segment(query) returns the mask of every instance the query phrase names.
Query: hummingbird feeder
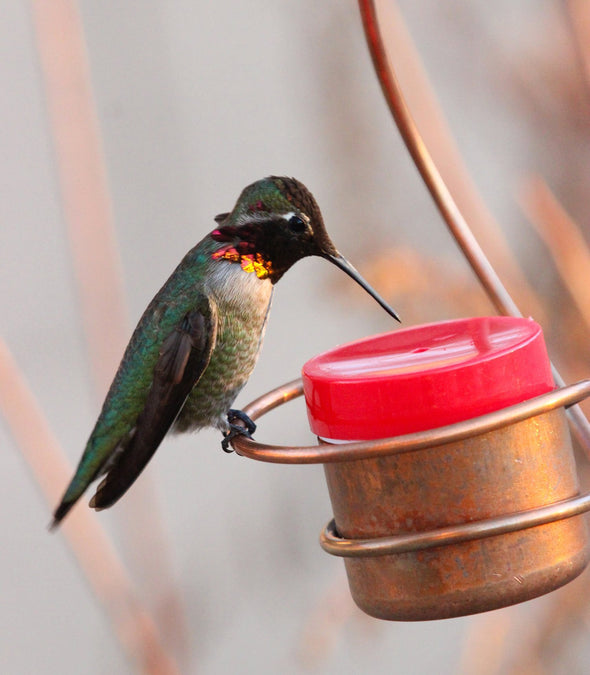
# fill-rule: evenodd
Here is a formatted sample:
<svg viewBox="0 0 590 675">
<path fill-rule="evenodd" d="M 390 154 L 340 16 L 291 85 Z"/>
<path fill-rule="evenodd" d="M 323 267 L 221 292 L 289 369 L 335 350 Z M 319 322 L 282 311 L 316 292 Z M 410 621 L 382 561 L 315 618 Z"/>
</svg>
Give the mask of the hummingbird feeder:
<svg viewBox="0 0 590 675">
<path fill-rule="evenodd" d="M 327 552 L 344 558 L 351 593 L 358 606 L 370 616 L 392 620 L 424 620 L 454 617 L 499 608 L 539 596 L 560 587 L 581 573 L 590 559 L 590 541 L 582 513 L 590 508 L 590 495 L 580 495 L 575 463 L 564 409 L 590 395 L 590 380 L 556 390 L 541 329 L 532 319 L 508 317 L 480 317 L 413 327 L 373 337 L 333 349 L 306 362 L 302 380 L 278 388 L 243 409 L 253 419 L 304 392 L 311 429 L 318 437 L 320 445 L 303 448 L 269 446 L 240 436 L 234 441 L 237 452 L 254 459 L 284 463 L 323 463 L 334 514 L 319 542 Z"/>
<path fill-rule="evenodd" d="M 590 457 L 590 425 L 576 404 L 590 395 L 590 379 L 566 387 L 548 359 L 540 326 L 523 317 L 477 242 L 438 169 L 412 117 L 382 38 L 374 1 L 359 0 L 365 35 L 381 88 L 393 118 L 439 212 L 496 309 L 505 316 L 462 320 L 409 328 L 340 347 L 312 359 L 303 368 L 303 378 L 277 388 L 243 408 L 252 420 L 304 393 L 311 427 L 321 442 L 313 447 L 266 446 L 240 435 L 231 442 L 240 454 L 263 461 L 283 463 L 324 463 L 334 516 L 319 538 L 324 550 L 344 558 L 352 596 L 361 609 L 375 617 L 393 620 L 425 620 L 461 616 L 511 605 L 556 589 L 579 575 L 590 559 L 590 545 L 583 513 L 590 510 L 590 493 L 580 494 L 565 411 L 582 447 Z"/>
</svg>

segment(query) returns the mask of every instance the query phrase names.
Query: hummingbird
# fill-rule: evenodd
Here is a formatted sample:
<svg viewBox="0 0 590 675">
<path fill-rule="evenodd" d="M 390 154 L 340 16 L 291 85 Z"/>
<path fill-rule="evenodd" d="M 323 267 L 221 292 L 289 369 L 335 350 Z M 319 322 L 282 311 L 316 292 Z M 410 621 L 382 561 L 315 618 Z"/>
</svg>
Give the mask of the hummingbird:
<svg viewBox="0 0 590 675">
<path fill-rule="evenodd" d="M 212 426 L 222 430 L 222 448 L 230 453 L 229 442 L 238 434 L 252 435 L 256 426 L 243 412 L 230 408 L 255 367 L 265 331 L 274 286 L 296 261 L 308 256 L 318 256 L 331 262 L 360 284 L 391 316 L 400 321 L 396 313 L 337 250 L 328 235 L 317 202 L 307 188 L 295 178 L 269 176 L 244 188 L 232 211 L 215 216 L 216 227 L 187 254 L 149 304 L 132 335 L 74 475 L 54 513 L 52 528 L 57 526 L 94 480 L 103 477 L 89 505 L 98 511 L 113 505 L 136 480 L 170 429 L 180 433 Z"/>
</svg>

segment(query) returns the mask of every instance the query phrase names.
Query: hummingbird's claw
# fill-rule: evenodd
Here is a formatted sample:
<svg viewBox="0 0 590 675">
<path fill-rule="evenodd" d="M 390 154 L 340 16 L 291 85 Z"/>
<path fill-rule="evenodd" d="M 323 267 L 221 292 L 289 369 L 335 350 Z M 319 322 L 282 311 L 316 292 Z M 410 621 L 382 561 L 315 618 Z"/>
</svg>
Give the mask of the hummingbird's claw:
<svg viewBox="0 0 590 675">
<path fill-rule="evenodd" d="M 229 453 L 234 452 L 230 445 L 231 440 L 237 436 L 242 435 L 251 438 L 256 429 L 256 424 L 242 411 L 234 409 L 229 409 L 227 417 L 230 429 L 224 436 L 221 445 L 224 452 Z"/>
</svg>

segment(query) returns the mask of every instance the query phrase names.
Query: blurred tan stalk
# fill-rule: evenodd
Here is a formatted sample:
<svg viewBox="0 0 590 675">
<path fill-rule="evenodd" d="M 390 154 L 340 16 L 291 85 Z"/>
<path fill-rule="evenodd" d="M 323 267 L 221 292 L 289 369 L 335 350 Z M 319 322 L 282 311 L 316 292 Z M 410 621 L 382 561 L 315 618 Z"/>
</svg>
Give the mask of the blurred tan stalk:
<svg viewBox="0 0 590 675">
<path fill-rule="evenodd" d="M 496 675 L 502 672 L 502 662 L 505 652 L 505 645 L 512 623 L 513 613 L 504 611 L 486 612 L 473 618 L 467 628 L 463 651 L 461 655 L 458 670 L 458 675 Z"/>
<path fill-rule="evenodd" d="M 567 213 L 542 178 L 534 175 L 524 180 L 520 192 L 520 203 L 527 217 L 545 243 L 552 256 L 558 271 L 565 285 L 568 289 L 586 325 L 590 330 L 590 249 L 579 227 Z"/>
<path fill-rule="evenodd" d="M 494 261 L 501 276 L 517 297 L 517 305 L 526 308 L 526 314 L 535 316 L 541 324 L 547 315 L 543 303 L 528 282 L 508 245 L 501 228 L 483 201 L 458 149 L 418 53 L 396 3 L 392 0 L 374 2 L 361 2 L 361 11 L 368 12 L 370 4 L 374 6 L 390 66 L 399 79 L 399 86 L 406 98 L 408 107 L 421 137 L 419 144 L 423 153 L 431 156 L 433 168 L 439 171 L 442 181 L 455 202 L 457 211 L 476 234 L 483 248 Z M 433 190 L 423 175 L 427 186 Z M 383 87 L 382 73 L 379 77 Z"/>
<path fill-rule="evenodd" d="M 309 670 L 318 668 L 322 662 L 328 659 L 336 649 L 346 626 L 351 620 L 372 621 L 357 608 L 350 594 L 346 574 L 343 564 L 339 559 L 334 567 L 334 573 L 329 585 L 319 596 L 310 609 L 302 625 L 297 647 L 297 660 L 302 668 Z"/>
<path fill-rule="evenodd" d="M 36 0 L 31 5 L 54 145 L 64 213 L 79 293 L 80 303 L 94 382 L 100 400 L 106 394 L 129 335 L 121 270 L 98 122 L 96 115 L 83 28 L 75 0 Z M 168 556 L 169 547 L 158 508 L 158 498 L 148 470 L 119 509 L 125 530 L 124 541 L 142 578 L 146 579 L 144 590 L 155 599 L 159 624 L 168 641 L 181 654 L 185 655 L 187 630 L 182 607 Z M 69 475 L 60 480 L 61 489 L 65 488 Z"/>
<path fill-rule="evenodd" d="M 138 672 L 153 675 L 174 675 L 180 672 L 163 648 L 153 619 L 137 599 L 133 586 L 102 527 L 89 509 L 79 509 L 72 513 L 62 527 L 63 533 L 99 602 L 103 604 L 111 621 L 114 632 L 130 660 L 136 664 Z M 70 477 L 71 468 L 49 425 L 4 342 L 0 338 L 0 408 L 12 435 L 48 503 L 53 506 L 60 495 L 61 488 Z"/>
<path fill-rule="evenodd" d="M 585 81 L 587 94 L 590 94 L 590 3 L 586 0 L 565 0 L 567 18 L 568 18 L 576 50 L 582 69 Z"/>
<path fill-rule="evenodd" d="M 94 379 L 100 394 L 104 395 L 110 383 L 128 337 L 126 310 L 124 304 L 122 277 L 98 126 L 96 117 L 81 23 L 74 0 L 53 0 L 47 3 L 40 0 L 32 4 L 38 45 L 62 198 L 62 202 L 79 290 L 86 338 L 89 346 Z"/>
</svg>

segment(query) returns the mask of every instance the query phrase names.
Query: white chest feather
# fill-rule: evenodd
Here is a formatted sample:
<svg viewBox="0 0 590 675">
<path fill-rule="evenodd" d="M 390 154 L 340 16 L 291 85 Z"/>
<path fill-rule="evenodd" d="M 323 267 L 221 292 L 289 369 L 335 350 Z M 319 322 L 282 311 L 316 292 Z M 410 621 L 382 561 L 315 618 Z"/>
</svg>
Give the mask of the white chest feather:
<svg viewBox="0 0 590 675">
<path fill-rule="evenodd" d="M 269 279 L 259 279 L 255 274 L 246 272 L 237 264 L 219 260 L 208 279 L 206 292 L 216 306 L 218 320 L 216 340 L 210 362 L 198 383 L 189 396 L 176 422 L 176 429 L 183 430 L 211 425 L 225 428 L 227 411 L 248 379 L 256 363 L 265 331 L 273 287 Z"/>
</svg>

